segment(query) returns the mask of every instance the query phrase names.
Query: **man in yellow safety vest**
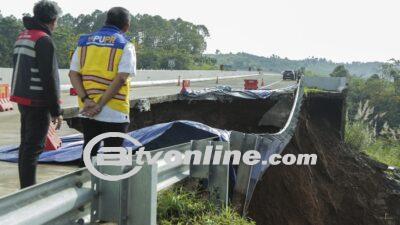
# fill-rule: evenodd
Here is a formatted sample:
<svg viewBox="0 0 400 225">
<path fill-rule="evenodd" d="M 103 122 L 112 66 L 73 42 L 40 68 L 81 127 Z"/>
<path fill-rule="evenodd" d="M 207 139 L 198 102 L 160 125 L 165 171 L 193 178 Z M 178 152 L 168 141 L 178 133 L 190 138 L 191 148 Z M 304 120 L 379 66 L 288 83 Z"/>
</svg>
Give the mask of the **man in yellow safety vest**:
<svg viewBox="0 0 400 225">
<path fill-rule="evenodd" d="M 100 134 L 107 132 L 120 132 L 127 133 L 129 122 L 130 78 L 136 74 L 136 55 L 134 45 L 126 38 L 124 34 L 130 28 L 130 15 L 129 11 L 121 7 L 113 7 L 107 13 L 107 18 L 105 24 L 100 30 L 88 35 L 82 35 L 78 42 L 78 46 L 72 57 L 69 76 L 73 86 L 77 91 L 80 110 L 80 116 L 82 120 L 84 140 L 84 148 L 91 139 Z M 123 140 L 119 138 L 108 138 L 104 140 L 104 147 L 118 147 L 122 145 Z M 96 155 L 99 148 L 99 142 L 92 151 L 92 156 Z"/>
</svg>

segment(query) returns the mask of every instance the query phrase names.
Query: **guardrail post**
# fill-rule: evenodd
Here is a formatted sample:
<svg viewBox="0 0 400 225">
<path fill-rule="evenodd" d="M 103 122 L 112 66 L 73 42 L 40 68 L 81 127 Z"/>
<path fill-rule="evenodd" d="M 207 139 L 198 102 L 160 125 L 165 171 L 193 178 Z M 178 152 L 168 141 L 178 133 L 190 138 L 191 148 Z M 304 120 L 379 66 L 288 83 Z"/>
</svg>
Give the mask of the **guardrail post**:
<svg viewBox="0 0 400 225">
<path fill-rule="evenodd" d="M 223 160 L 224 152 L 229 150 L 229 142 L 212 142 L 213 146 L 213 155 L 212 159 L 215 159 L 216 154 L 221 153 L 221 159 L 219 164 L 213 166 L 213 160 L 211 160 L 209 175 L 209 180 L 208 189 L 210 193 L 210 200 L 214 202 L 217 206 L 221 207 L 225 207 L 228 205 L 229 183 L 229 165 L 222 165 Z M 219 148 L 222 147 L 222 149 Z"/>
<path fill-rule="evenodd" d="M 128 207 L 129 185 L 129 179 L 123 179 L 125 180 L 121 180 L 120 191 L 120 209 L 121 207 L 118 223 L 120 225 L 126 225 L 128 222 Z M 124 173 L 128 172 L 128 170 L 132 169 L 132 167 L 126 167 L 124 171 Z"/>
<path fill-rule="evenodd" d="M 243 142 L 245 137 L 245 133 L 234 131 L 232 131 L 230 135 L 230 141 L 229 139 L 230 145 L 230 150 L 241 150 Z M 231 201 L 233 201 L 232 200 L 234 193 L 235 184 L 237 183 L 236 180 L 232 180 L 234 181 L 230 181 L 229 192 L 229 197 Z M 229 168 L 235 171 L 231 173 L 235 173 L 235 177 L 237 177 L 238 169 L 239 165 L 233 165 L 233 166 Z"/>
<path fill-rule="evenodd" d="M 190 167 L 190 176 L 193 178 L 203 179 L 207 179 L 209 178 L 209 174 L 210 166 L 208 165 L 193 165 L 193 163 L 194 159 L 192 159 Z M 191 150 L 194 151 L 199 151 L 202 153 L 200 162 L 203 162 L 205 155 L 204 153 L 207 147 L 207 146 L 211 146 L 213 149 L 213 146 L 211 145 L 209 140 L 193 140 L 191 146 Z"/>
<path fill-rule="evenodd" d="M 92 217 L 91 221 L 93 222 L 97 220 L 111 222 L 118 222 L 120 217 L 121 211 L 121 200 L 120 196 L 121 188 L 122 181 L 109 181 L 103 180 L 95 177 L 91 179 L 94 183 L 92 185 L 93 190 L 95 190 L 98 197 L 93 199 L 92 205 L 92 209 L 91 213 Z M 123 173 L 123 168 L 116 166 L 98 166 L 94 163 L 95 167 L 100 173 L 105 174 L 119 175 Z"/>
<path fill-rule="evenodd" d="M 127 213 L 127 225 L 156 225 L 157 201 L 157 165 L 149 165 L 145 163 L 140 171 L 128 180 L 129 184 L 129 188 L 127 202 L 128 202 Z"/>
<path fill-rule="evenodd" d="M 92 189 L 94 193 L 94 197 L 91 202 L 90 218 L 90 222 L 93 223 L 94 223 L 99 220 L 99 191 L 100 179 L 97 177 L 93 175 L 91 175 L 91 189 Z M 92 161 L 94 166 L 97 170 L 99 169 L 96 162 L 96 159 L 95 159 Z"/>
<path fill-rule="evenodd" d="M 237 172 L 237 177 L 235 186 L 233 191 L 232 202 L 235 209 L 242 215 L 244 215 L 245 203 L 247 198 L 253 166 L 247 165 L 242 162 L 239 166 Z M 251 150 L 256 150 L 258 142 L 258 135 L 245 134 L 241 143 L 240 149 L 243 155 L 246 151 Z M 236 135 L 239 136 L 239 134 Z"/>
</svg>

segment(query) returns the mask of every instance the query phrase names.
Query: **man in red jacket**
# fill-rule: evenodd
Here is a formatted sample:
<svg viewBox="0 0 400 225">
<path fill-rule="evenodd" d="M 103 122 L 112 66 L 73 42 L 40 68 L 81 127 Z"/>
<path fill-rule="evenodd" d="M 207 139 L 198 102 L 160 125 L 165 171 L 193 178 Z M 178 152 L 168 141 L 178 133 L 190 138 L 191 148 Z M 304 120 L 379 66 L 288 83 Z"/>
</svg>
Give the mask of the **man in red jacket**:
<svg viewBox="0 0 400 225">
<path fill-rule="evenodd" d="M 36 169 L 38 157 L 43 151 L 50 121 L 56 124 L 58 130 L 62 122 L 61 110 L 59 102 L 60 96 L 58 67 L 55 52 L 55 47 L 51 38 L 52 32 L 56 27 L 57 19 L 61 13 L 61 11 L 56 2 L 42 0 L 34 5 L 34 17 L 24 17 L 23 22 L 26 30 L 19 35 L 14 47 L 13 56 L 13 70 L 11 94 L 11 101 L 18 103 L 18 108 L 21 115 L 21 141 L 19 151 L 19 174 L 21 189 L 36 184 Z"/>
</svg>

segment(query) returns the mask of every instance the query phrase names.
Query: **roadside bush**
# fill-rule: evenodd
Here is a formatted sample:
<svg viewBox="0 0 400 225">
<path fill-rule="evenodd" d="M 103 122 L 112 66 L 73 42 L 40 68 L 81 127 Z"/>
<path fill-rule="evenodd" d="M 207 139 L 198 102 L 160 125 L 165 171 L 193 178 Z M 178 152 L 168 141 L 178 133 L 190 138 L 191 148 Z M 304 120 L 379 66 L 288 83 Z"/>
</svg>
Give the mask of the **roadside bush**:
<svg viewBox="0 0 400 225">
<path fill-rule="evenodd" d="M 387 114 L 386 112 L 376 113 L 375 106 L 370 106 L 370 102 L 368 99 L 364 104 L 360 102 L 355 115 L 350 120 L 348 112 L 347 119 L 347 123 L 345 133 L 345 144 L 351 149 L 364 152 L 372 158 L 388 165 L 400 167 L 400 128 L 391 128 L 386 120 L 380 121 Z M 379 128 L 378 123 L 384 123 Z"/>
<path fill-rule="evenodd" d="M 356 121 L 354 122 L 348 122 L 346 126 L 345 133 L 345 144 L 350 148 L 357 151 L 361 151 L 366 149 L 369 145 L 373 143 L 374 135 L 372 129 L 366 124 L 360 121 Z"/>
</svg>

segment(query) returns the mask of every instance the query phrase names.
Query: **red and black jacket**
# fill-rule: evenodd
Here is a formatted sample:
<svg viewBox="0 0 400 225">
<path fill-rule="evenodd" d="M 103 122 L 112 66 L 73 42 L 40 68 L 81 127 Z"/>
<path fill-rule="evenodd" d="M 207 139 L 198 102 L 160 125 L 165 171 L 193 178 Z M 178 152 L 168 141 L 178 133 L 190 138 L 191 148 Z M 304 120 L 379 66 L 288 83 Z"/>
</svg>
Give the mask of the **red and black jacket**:
<svg viewBox="0 0 400 225">
<path fill-rule="evenodd" d="M 48 108 L 52 116 L 59 116 L 61 112 L 59 101 L 60 97 L 60 84 L 59 79 L 58 66 L 55 54 L 55 47 L 51 37 L 51 32 L 46 26 L 38 22 L 33 18 L 24 16 L 23 20 L 26 30 L 22 32 L 18 37 L 14 47 L 13 62 L 14 62 L 11 93 L 11 101 L 23 105 L 35 107 L 44 107 Z"/>
</svg>

